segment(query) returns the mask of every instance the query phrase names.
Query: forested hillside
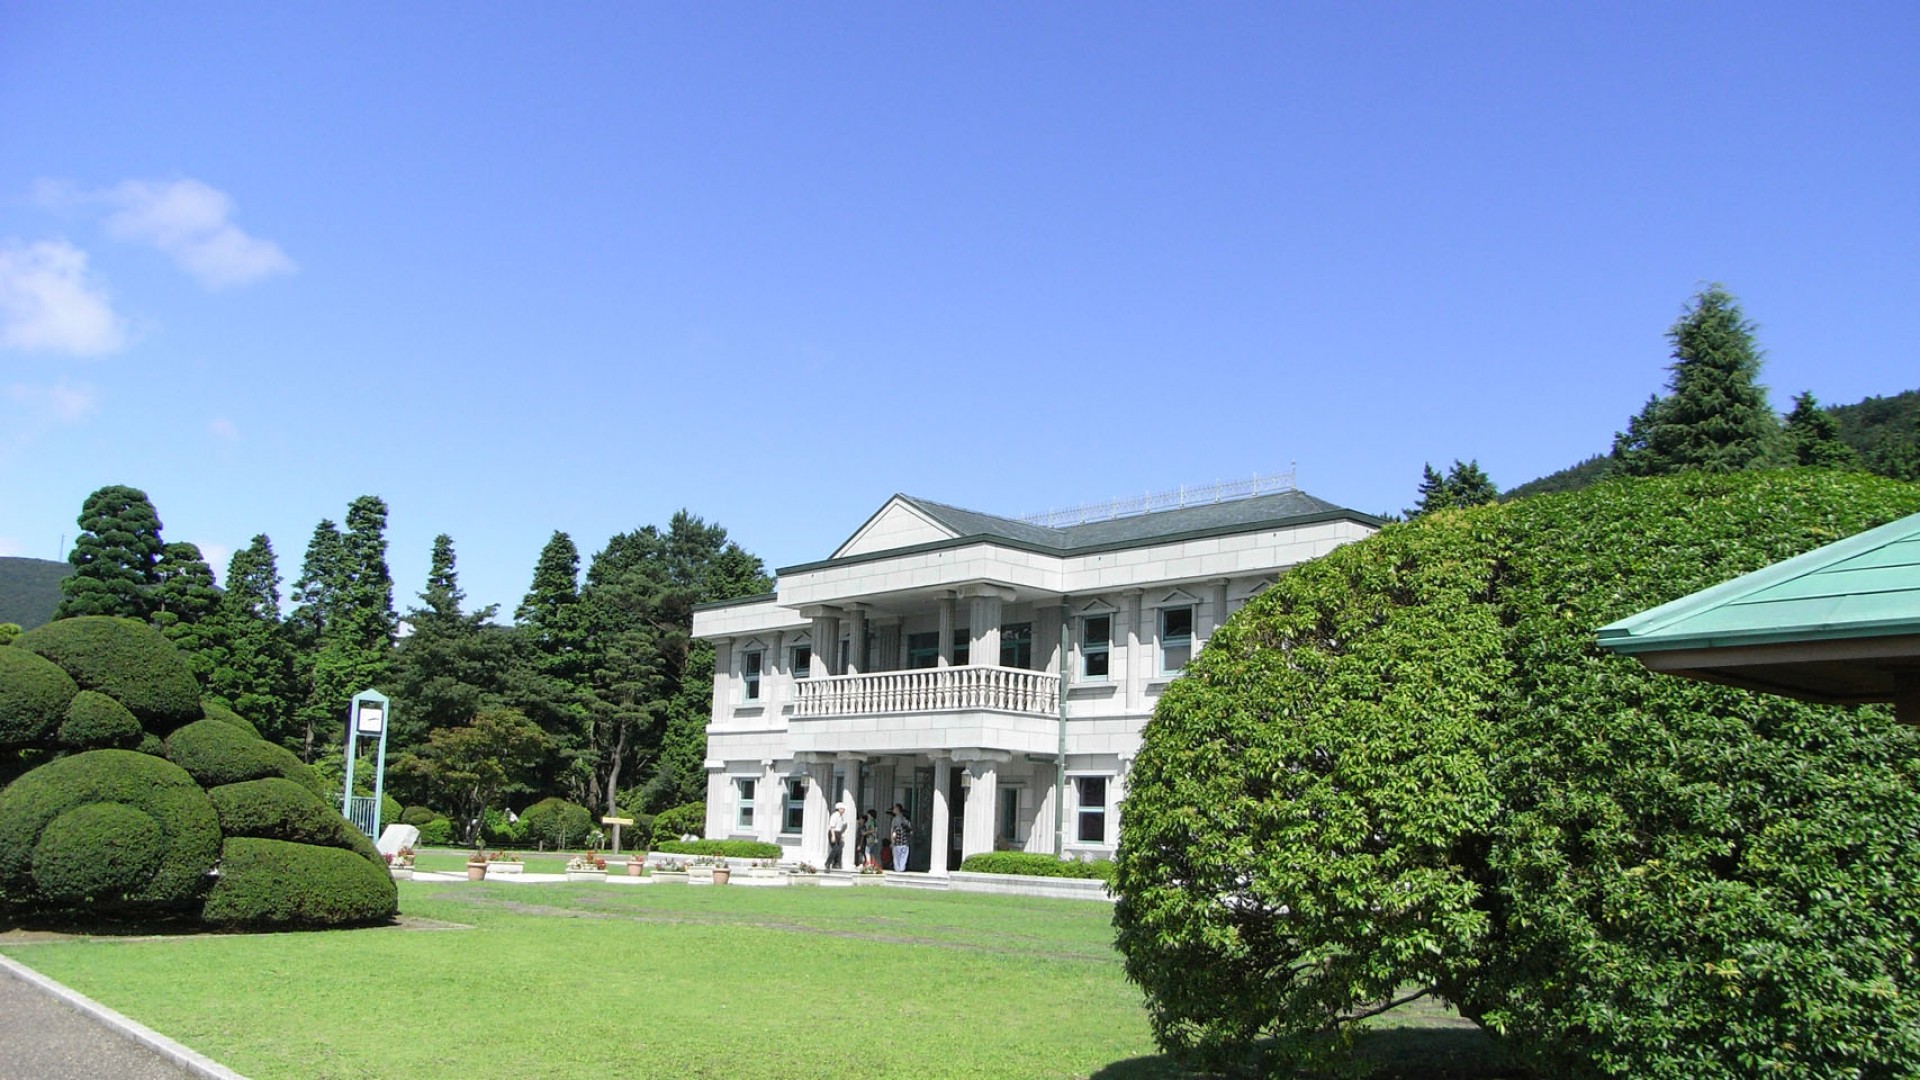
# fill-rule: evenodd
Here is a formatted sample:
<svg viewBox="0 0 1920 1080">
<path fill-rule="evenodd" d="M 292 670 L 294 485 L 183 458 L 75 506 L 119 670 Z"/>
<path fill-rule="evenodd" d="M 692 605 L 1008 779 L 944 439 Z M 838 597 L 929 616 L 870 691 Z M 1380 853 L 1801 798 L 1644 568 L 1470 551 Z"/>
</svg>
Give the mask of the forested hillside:
<svg viewBox="0 0 1920 1080">
<path fill-rule="evenodd" d="M 72 569 L 66 562 L 19 557 L 0 557 L 0 623 L 16 623 L 24 629 L 31 629 L 50 621 L 61 598 L 59 583 Z"/>
</svg>

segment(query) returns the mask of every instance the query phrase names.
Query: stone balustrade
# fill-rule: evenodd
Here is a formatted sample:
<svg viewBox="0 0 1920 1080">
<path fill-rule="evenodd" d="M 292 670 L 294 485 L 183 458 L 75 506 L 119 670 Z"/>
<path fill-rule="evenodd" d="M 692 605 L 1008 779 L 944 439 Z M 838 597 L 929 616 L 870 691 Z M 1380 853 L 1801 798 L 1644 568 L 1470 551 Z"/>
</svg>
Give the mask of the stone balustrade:
<svg viewBox="0 0 1920 1080">
<path fill-rule="evenodd" d="M 966 666 L 918 669 L 798 680 L 793 716 L 800 718 L 970 710 L 996 711 L 1039 716 L 1056 716 L 1059 705 L 1059 677 L 1053 673 L 989 666 Z"/>
</svg>

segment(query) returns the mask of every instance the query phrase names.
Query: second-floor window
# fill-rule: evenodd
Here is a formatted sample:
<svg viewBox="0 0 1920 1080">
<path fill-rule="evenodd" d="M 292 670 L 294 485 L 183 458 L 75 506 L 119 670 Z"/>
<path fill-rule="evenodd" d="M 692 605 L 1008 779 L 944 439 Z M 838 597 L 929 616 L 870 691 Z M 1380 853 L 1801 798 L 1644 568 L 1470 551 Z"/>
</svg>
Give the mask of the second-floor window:
<svg viewBox="0 0 1920 1080">
<path fill-rule="evenodd" d="M 1090 680 L 1106 680 L 1109 676 L 1112 615 L 1085 616 L 1082 621 L 1081 644 L 1081 677 Z"/>
<path fill-rule="evenodd" d="M 970 664 L 970 647 L 971 637 L 969 628 L 961 628 L 954 630 L 953 649 L 953 666 L 964 666 Z"/>
<path fill-rule="evenodd" d="M 939 653 L 939 636 L 938 631 L 919 633 L 912 633 L 907 636 L 907 668 L 912 669 L 934 668 L 938 665 Z"/>
<path fill-rule="evenodd" d="M 1001 631 L 1000 667 L 1031 670 L 1033 654 L 1033 623 L 1027 622 L 1003 625 Z"/>
<path fill-rule="evenodd" d="M 811 648 L 807 646 L 796 646 L 791 649 L 790 660 L 790 671 L 793 678 L 797 680 L 803 680 L 810 677 L 811 659 Z"/>
<path fill-rule="evenodd" d="M 1160 671 L 1165 674 L 1179 673 L 1191 658 L 1194 623 L 1194 610 L 1192 605 L 1160 609 L 1160 648 L 1161 658 Z"/>
<path fill-rule="evenodd" d="M 762 667 L 764 655 L 759 649 L 743 653 L 741 666 L 743 685 L 743 700 L 756 701 L 760 696 Z"/>
</svg>

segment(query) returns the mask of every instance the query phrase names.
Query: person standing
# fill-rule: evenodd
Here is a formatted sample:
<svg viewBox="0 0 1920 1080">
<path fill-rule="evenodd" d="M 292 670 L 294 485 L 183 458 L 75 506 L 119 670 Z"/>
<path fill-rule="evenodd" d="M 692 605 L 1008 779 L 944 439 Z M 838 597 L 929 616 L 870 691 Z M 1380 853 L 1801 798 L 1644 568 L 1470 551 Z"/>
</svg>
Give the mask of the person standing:
<svg viewBox="0 0 1920 1080">
<path fill-rule="evenodd" d="M 847 823 L 844 802 L 836 804 L 829 821 L 829 848 L 827 862 L 827 869 L 844 868 L 843 855 L 845 848 L 845 835 Z"/>
<path fill-rule="evenodd" d="M 907 867 L 913 828 L 912 824 L 902 804 L 896 803 L 893 807 L 893 815 L 891 827 L 891 840 L 894 868 L 896 872 L 904 872 Z"/>
<path fill-rule="evenodd" d="M 879 867 L 880 829 L 875 808 L 868 808 L 861 819 L 861 830 L 860 839 L 863 850 L 863 866 Z"/>
</svg>

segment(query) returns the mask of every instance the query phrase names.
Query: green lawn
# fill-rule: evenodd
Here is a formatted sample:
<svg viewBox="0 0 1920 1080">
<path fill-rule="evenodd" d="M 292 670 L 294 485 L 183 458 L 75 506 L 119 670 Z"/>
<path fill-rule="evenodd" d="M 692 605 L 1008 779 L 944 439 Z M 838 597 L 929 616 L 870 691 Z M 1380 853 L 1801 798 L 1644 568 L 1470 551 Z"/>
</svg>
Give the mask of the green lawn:
<svg viewBox="0 0 1920 1080">
<path fill-rule="evenodd" d="M 400 882 L 404 914 L 469 929 L 386 928 L 301 934 L 214 935 L 0 944 L 8 954 L 253 1078 L 463 1077 L 1097 1077 L 1103 1080 L 1153 1080 L 1181 1075 L 1156 1054 L 1139 994 L 1123 977 L 1104 904 L 881 888 L 452 884 Z M 1388 1069 L 1393 1076 L 1480 1076 L 1488 1073 L 1422 1067 L 1423 1047 L 1442 1060 L 1463 1051 L 1458 1021 L 1439 1014 Z"/>
</svg>

